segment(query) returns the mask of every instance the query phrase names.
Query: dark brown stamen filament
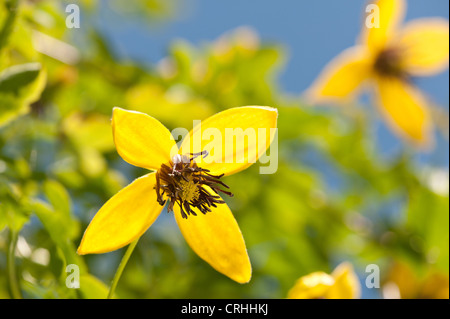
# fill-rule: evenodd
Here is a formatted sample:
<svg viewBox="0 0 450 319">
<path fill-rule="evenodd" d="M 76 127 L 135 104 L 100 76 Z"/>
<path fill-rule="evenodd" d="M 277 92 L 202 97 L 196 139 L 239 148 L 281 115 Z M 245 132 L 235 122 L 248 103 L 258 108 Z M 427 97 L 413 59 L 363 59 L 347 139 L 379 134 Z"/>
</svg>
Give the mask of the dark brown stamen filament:
<svg viewBox="0 0 450 319">
<path fill-rule="evenodd" d="M 156 175 L 156 183 L 155 188 L 157 196 L 157 200 L 160 205 L 164 205 L 169 198 L 168 212 L 172 212 L 175 202 L 179 205 L 182 217 L 186 218 L 191 214 L 197 217 L 196 209 L 204 214 L 211 211 L 211 207 L 217 207 L 217 204 L 223 204 L 225 203 L 218 194 L 220 192 L 229 196 L 234 194 L 222 188 L 230 189 L 227 185 L 220 180 L 224 174 L 218 175 L 211 174 L 210 170 L 199 167 L 193 160 L 199 156 L 205 157 L 209 154 L 206 150 L 198 153 L 189 153 L 190 157 L 183 155 L 175 155 L 168 164 L 162 164 Z M 213 192 L 212 194 L 206 187 L 209 187 Z M 163 199 L 165 195 L 167 199 Z"/>
</svg>

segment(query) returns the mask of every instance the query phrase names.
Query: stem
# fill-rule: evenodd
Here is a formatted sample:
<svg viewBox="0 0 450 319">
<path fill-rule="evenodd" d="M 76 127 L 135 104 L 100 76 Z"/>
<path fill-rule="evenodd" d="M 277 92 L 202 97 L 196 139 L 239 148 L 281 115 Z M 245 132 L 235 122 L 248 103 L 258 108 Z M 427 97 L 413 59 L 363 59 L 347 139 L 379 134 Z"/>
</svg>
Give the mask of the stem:
<svg viewBox="0 0 450 319">
<path fill-rule="evenodd" d="M 16 19 L 18 7 L 18 0 L 8 0 L 5 2 L 5 6 L 9 13 L 0 31 L 0 51 L 2 48 L 6 43 L 13 28 Z"/>
<path fill-rule="evenodd" d="M 107 299 L 111 299 L 112 298 L 117 285 L 119 280 L 126 265 L 139 239 L 139 238 L 137 239 L 131 243 L 129 245 L 121 261 L 113 279 L 107 298 Z"/>
<path fill-rule="evenodd" d="M 15 256 L 16 246 L 18 238 L 18 232 L 10 230 L 10 241 L 8 250 L 7 265 L 7 269 L 9 282 L 12 298 L 17 299 L 22 299 L 21 290 L 20 292 L 19 284 L 17 280 L 15 265 Z"/>
</svg>

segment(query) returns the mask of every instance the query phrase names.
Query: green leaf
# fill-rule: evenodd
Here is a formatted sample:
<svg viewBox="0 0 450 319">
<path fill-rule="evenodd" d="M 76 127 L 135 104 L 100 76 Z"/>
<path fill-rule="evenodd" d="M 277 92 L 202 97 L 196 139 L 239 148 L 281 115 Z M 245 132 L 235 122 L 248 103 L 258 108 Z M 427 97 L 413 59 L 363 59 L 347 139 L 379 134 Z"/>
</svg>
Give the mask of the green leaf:
<svg viewBox="0 0 450 319">
<path fill-rule="evenodd" d="M 23 212 L 20 208 L 9 201 L 2 200 L 0 203 L 0 231 L 7 226 L 8 227 L 13 230 L 18 231 L 24 226 L 24 224 L 28 222 L 29 216 Z"/>
<path fill-rule="evenodd" d="M 25 114 L 29 111 L 27 107 L 12 95 L 2 94 L 0 92 L 0 126 L 7 123 L 17 117 Z"/>
<path fill-rule="evenodd" d="M 22 89 L 31 84 L 36 80 L 39 74 L 42 66 L 38 63 L 29 63 L 27 64 L 15 65 L 8 68 L 4 70 L 0 73 L 0 93 L 7 93 L 11 91 L 15 93 L 15 94 L 19 94 Z"/>
<path fill-rule="evenodd" d="M 13 230 L 19 231 L 29 219 L 29 215 L 26 211 L 21 203 L 20 195 L 21 191 L 15 184 L 11 184 L 7 179 L 0 175 L 0 232 L 4 227 L 8 227 Z"/>
<path fill-rule="evenodd" d="M 53 210 L 51 206 L 46 203 L 39 200 L 32 200 L 29 204 L 31 209 L 39 219 L 49 234 L 52 240 L 61 251 L 65 259 L 65 264 L 77 264 L 82 272 L 86 267 L 83 260 L 76 253 L 76 249 L 71 239 L 73 231 L 73 228 L 76 222 L 70 219 L 65 215 Z"/>
<path fill-rule="evenodd" d="M 46 180 L 43 185 L 43 189 L 46 196 L 49 201 L 55 210 L 59 211 L 62 214 L 70 220 L 70 208 L 71 204 L 69 195 L 66 190 L 59 182 L 52 180 Z"/>
<path fill-rule="evenodd" d="M 11 34 L 14 27 L 17 15 L 18 9 L 18 0 L 10 0 L 5 2 L 5 8 L 7 12 L 7 16 L 6 17 L 0 26 L 0 49 L 2 49 L 8 41 L 8 39 Z"/>
<path fill-rule="evenodd" d="M 427 255 L 427 258 L 432 258 L 431 262 L 436 263 L 437 266 L 444 270 L 448 271 L 449 265 L 449 197 L 439 195 L 423 187 L 419 187 L 413 194 L 412 192 L 408 210 L 408 224 L 423 241 L 423 253 Z"/>
<path fill-rule="evenodd" d="M 28 63 L 26 64 L 16 65 L 7 68 L 0 73 L 0 126 L 5 124 L 10 121 L 19 116 L 29 112 L 29 105 L 39 99 L 40 96 L 45 86 L 46 80 L 46 73 L 42 68 L 40 63 Z"/>
<path fill-rule="evenodd" d="M 88 299 L 103 299 L 107 297 L 109 289 L 104 283 L 97 278 L 93 276 L 88 274 L 89 275 L 80 275 L 80 286 L 79 290 L 83 298 Z"/>
</svg>

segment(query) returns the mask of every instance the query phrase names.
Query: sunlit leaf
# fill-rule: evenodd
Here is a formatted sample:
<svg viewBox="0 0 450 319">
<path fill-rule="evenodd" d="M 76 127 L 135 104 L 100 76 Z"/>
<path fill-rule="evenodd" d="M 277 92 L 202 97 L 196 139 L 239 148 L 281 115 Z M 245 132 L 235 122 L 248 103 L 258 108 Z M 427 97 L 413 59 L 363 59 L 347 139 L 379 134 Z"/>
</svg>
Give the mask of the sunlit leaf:
<svg viewBox="0 0 450 319">
<path fill-rule="evenodd" d="M 80 292 L 83 298 L 88 299 L 104 299 L 108 296 L 109 287 L 97 278 L 91 275 L 80 275 Z"/>
<path fill-rule="evenodd" d="M 29 207 L 37 216 L 49 234 L 53 241 L 61 251 L 65 259 L 65 264 L 75 264 L 79 266 L 80 270 L 84 270 L 85 266 L 83 260 L 76 253 L 75 247 L 71 239 L 73 235 L 72 235 L 77 226 L 75 221 L 67 218 L 65 215 L 58 211 L 53 210 L 48 204 L 38 200 L 30 201 Z"/>
<path fill-rule="evenodd" d="M 70 219 L 70 206 L 71 206 L 69 194 L 67 192 L 61 184 L 53 180 L 46 180 L 43 185 L 43 190 L 47 198 L 55 210 L 59 211 L 65 218 Z"/>
<path fill-rule="evenodd" d="M 12 66 L 0 72 L 0 125 L 3 125 L 16 117 L 26 113 L 29 111 L 29 105 L 38 99 L 45 86 L 46 78 L 46 73 L 38 62 Z"/>
<path fill-rule="evenodd" d="M 412 195 L 410 201 L 407 214 L 408 218 L 408 224 L 416 233 L 424 243 L 423 252 L 430 261 L 437 264 L 443 270 L 448 271 L 449 265 L 449 197 L 440 195 L 421 187 L 416 190 Z"/>
</svg>

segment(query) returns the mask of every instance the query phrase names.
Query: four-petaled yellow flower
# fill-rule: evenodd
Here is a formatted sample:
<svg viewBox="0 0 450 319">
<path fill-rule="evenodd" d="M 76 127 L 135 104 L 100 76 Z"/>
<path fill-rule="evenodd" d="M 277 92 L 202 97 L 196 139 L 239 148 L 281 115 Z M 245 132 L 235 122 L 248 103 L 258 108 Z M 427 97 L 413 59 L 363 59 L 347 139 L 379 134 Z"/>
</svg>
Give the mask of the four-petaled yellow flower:
<svg viewBox="0 0 450 319">
<path fill-rule="evenodd" d="M 406 4 L 404 0 L 381 0 L 376 2 L 379 9 L 379 25 L 374 25 L 364 27 L 359 43 L 340 54 L 326 66 L 320 76 L 307 92 L 307 95 L 313 103 L 334 102 L 348 102 L 355 92 L 365 84 L 370 84 L 374 88 L 376 99 L 375 103 L 380 109 L 387 121 L 395 132 L 420 146 L 430 145 L 432 123 L 429 109 L 425 97 L 411 83 L 410 79 L 414 76 L 428 76 L 444 70 L 448 67 L 449 51 L 449 25 L 448 20 L 437 18 L 424 18 L 415 20 L 406 24 L 403 28 L 399 28 L 405 12 Z"/>
<path fill-rule="evenodd" d="M 299 278 L 294 286 L 290 290 L 287 297 L 290 299 L 355 299 L 360 298 L 360 293 L 361 289 L 359 280 L 353 269 L 352 265 L 347 262 L 343 262 L 335 268 L 331 275 L 324 272 L 315 272 Z"/>
<path fill-rule="evenodd" d="M 138 239 L 154 222 L 169 200 L 168 211 L 173 211 L 177 223 L 186 241 L 196 253 L 218 271 L 240 283 L 247 283 L 251 277 L 251 266 L 242 234 L 232 213 L 218 193 L 233 195 L 223 188 L 229 188 L 220 179 L 225 175 L 231 175 L 248 167 L 253 163 L 252 152 L 260 156 L 266 151 L 274 137 L 278 113 L 275 108 L 255 106 L 233 108 L 218 113 L 203 121 L 185 137 L 179 150 L 169 130 L 161 123 L 149 115 L 114 107 L 112 123 L 114 140 L 118 153 L 124 160 L 133 165 L 155 171 L 138 178 L 107 201 L 94 217 L 85 232 L 78 250 L 78 254 L 103 253 L 118 249 Z M 245 143 L 223 142 L 228 129 L 254 130 L 256 138 Z M 218 130 L 222 138 L 215 137 L 211 140 L 200 139 L 200 143 L 193 140 L 209 129 Z M 197 161 L 207 156 L 210 161 Z M 210 153 L 213 148 L 214 154 Z"/>
</svg>

